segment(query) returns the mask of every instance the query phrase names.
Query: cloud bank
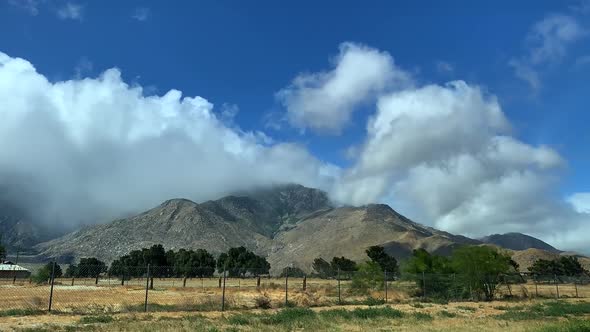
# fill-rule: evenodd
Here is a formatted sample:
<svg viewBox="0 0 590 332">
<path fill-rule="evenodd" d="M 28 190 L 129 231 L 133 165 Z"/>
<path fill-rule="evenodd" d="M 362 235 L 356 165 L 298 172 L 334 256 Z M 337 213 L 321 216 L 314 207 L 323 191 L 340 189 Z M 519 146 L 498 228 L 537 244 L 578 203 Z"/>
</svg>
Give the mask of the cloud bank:
<svg viewBox="0 0 590 332">
<path fill-rule="evenodd" d="M 360 104 L 375 110 L 369 119 L 364 140 L 350 148 L 351 166 L 344 168 L 322 161 L 298 144 L 278 141 L 259 131 L 243 131 L 232 121 L 239 108 L 235 105 L 221 105 L 218 110 L 203 97 L 183 97 L 180 91 L 172 90 L 161 96 L 148 95 L 142 87 L 125 83 L 118 69 L 109 69 L 96 78 L 80 78 L 51 83 L 27 61 L 0 53 L 0 190 L 2 198 L 24 203 L 39 220 L 71 224 L 107 221 L 114 217 L 147 209 L 173 197 L 185 197 L 199 202 L 256 186 L 292 182 L 326 190 L 337 203 L 356 205 L 383 201 L 417 221 L 449 231 L 472 236 L 517 231 L 537 236 L 563 249 L 590 251 L 585 234 L 590 221 L 588 193 L 574 193 L 566 199 L 558 196 L 559 175 L 567 163 L 552 147 L 526 143 L 513 136 L 510 123 L 494 95 L 478 86 L 458 80 L 443 85 L 429 84 L 418 86 L 411 75 L 394 65 L 391 55 L 363 45 L 344 43 L 331 70 L 299 75 L 277 95 L 294 127 L 332 133 L 342 131 Z"/>
<path fill-rule="evenodd" d="M 0 53 L 0 180 L 0 193 L 18 202 L 26 202 L 27 208 L 35 214 L 35 219 L 66 224 L 87 223 L 106 220 L 126 213 L 141 211 L 174 197 L 184 197 L 199 201 L 218 197 L 231 192 L 259 185 L 287 182 L 295 182 L 310 186 L 329 187 L 337 168 L 317 160 L 298 144 L 282 143 L 268 145 L 268 138 L 260 132 L 245 132 L 225 126 L 213 111 L 213 105 L 201 97 L 183 97 L 180 91 L 172 90 L 161 96 L 145 96 L 142 87 L 129 85 L 122 81 L 119 69 L 109 69 L 97 78 L 76 79 L 53 83 L 37 72 L 30 62 Z"/>
</svg>

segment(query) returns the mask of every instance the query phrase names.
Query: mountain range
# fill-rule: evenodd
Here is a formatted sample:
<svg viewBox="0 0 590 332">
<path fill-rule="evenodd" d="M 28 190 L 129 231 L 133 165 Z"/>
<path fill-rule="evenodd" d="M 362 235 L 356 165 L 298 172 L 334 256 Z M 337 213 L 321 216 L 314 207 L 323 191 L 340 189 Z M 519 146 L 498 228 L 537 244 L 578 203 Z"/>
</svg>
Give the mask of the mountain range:
<svg viewBox="0 0 590 332">
<path fill-rule="evenodd" d="M 41 258 L 58 257 L 62 260 L 75 260 L 82 257 L 97 257 L 103 260 L 110 261 L 133 250 L 161 243 L 166 249 L 204 248 L 216 255 L 232 247 L 243 246 L 267 258 L 275 272 L 287 266 L 297 266 L 308 272 L 315 257 L 322 257 L 328 260 L 335 256 L 343 256 L 359 261 L 367 260 L 365 249 L 373 245 L 382 245 L 388 253 L 399 259 L 407 258 L 414 249 L 423 248 L 434 253 L 446 255 L 459 245 L 493 245 L 506 249 L 516 258 L 519 264 L 531 264 L 529 256 L 541 253 L 551 256 L 559 255 L 560 251 L 542 241 L 520 233 L 496 234 L 476 240 L 442 231 L 416 223 L 383 204 L 371 204 L 357 207 L 333 205 L 324 191 L 292 184 L 241 192 L 216 200 L 204 202 L 199 204 L 186 199 L 171 199 L 147 211 L 131 217 L 93 226 L 89 226 L 47 241 L 41 237 L 27 236 L 36 234 L 34 229 L 19 231 L 19 222 L 6 223 L 0 216 L 0 231 L 6 234 L 5 225 L 13 224 L 16 232 L 8 230 L 12 240 L 22 244 L 31 245 Z M 527 250 L 535 251 L 527 256 Z"/>
</svg>

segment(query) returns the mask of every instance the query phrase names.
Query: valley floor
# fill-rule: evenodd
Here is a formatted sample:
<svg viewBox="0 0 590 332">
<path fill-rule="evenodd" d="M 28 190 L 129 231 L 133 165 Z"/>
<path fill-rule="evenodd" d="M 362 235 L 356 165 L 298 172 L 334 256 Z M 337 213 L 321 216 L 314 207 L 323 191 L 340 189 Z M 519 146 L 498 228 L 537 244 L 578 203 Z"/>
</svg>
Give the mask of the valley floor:
<svg viewBox="0 0 590 332">
<path fill-rule="evenodd" d="M 410 301 L 398 304 L 369 306 L 365 305 L 333 306 L 328 307 L 243 310 L 221 312 L 215 311 L 195 313 L 177 312 L 130 313 L 87 315 L 59 314 L 40 314 L 33 312 L 4 312 L 0 318 L 0 330 L 5 331 L 291 331 L 295 330 L 316 331 L 525 331 L 590 331 L 590 303 L 576 298 L 557 301 L 551 300 L 495 301 L 491 302 L 453 302 L 445 304 L 425 303 Z"/>
</svg>

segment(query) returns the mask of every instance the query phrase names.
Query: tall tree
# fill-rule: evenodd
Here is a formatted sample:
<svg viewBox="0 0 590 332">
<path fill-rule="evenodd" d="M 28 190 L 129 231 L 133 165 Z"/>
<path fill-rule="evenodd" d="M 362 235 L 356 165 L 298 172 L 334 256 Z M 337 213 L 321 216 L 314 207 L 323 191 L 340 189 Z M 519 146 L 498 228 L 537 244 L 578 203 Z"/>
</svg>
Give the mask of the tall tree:
<svg viewBox="0 0 590 332">
<path fill-rule="evenodd" d="M 243 247 L 230 248 L 227 253 L 222 253 L 217 260 L 217 267 L 219 272 L 227 271 L 230 276 L 244 276 L 245 274 L 260 275 L 269 273 L 270 265 L 266 259 L 253 253 L 242 246 Z"/>
<path fill-rule="evenodd" d="M 367 256 L 371 259 L 371 261 L 378 264 L 382 271 L 386 271 L 392 274 L 397 273 L 398 269 L 398 262 L 394 257 L 387 254 L 382 246 L 370 246 L 366 251 Z"/>
<path fill-rule="evenodd" d="M 327 278 L 332 277 L 336 274 L 335 273 L 332 267 L 329 262 L 320 257 L 317 258 L 313 260 L 312 266 L 313 270 L 321 277 L 319 278 Z"/>
<path fill-rule="evenodd" d="M 452 264 L 464 286 L 469 288 L 475 292 L 478 297 L 483 297 L 487 300 L 493 300 L 498 285 L 501 281 L 503 275 L 509 272 L 512 267 L 510 256 L 499 252 L 494 248 L 486 246 L 465 246 L 454 250 L 452 257 Z"/>
<path fill-rule="evenodd" d="M 357 270 L 357 263 L 343 256 L 340 257 L 333 257 L 332 261 L 331 262 L 331 266 L 333 270 L 339 270 L 343 272 L 353 272 Z"/>
</svg>

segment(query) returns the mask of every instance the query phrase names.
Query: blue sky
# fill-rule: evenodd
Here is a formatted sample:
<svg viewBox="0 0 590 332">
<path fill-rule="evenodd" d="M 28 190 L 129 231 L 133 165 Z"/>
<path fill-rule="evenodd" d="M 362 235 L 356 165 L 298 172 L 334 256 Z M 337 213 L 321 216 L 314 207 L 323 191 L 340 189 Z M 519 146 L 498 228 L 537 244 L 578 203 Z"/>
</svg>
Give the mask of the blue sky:
<svg viewBox="0 0 590 332">
<path fill-rule="evenodd" d="M 590 87 L 590 3 L 582 1 L 501 1 L 488 3 L 469 1 L 373 1 L 362 3 L 355 1 L 295 1 L 291 2 L 259 1 L 254 4 L 238 1 L 188 1 L 171 3 L 159 1 L 92 1 L 0 0 L 0 52 L 25 59 L 51 82 L 96 78 L 109 68 L 118 67 L 125 83 L 144 87 L 144 95 L 162 95 L 171 89 L 181 90 L 184 96 L 201 96 L 214 105 L 213 112 L 219 116 L 224 109 L 238 108 L 238 112 L 227 126 L 244 133 L 262 132 L 276 142 L 289 142 L 301 145 L 313 158 L 346 172 L 355 168 L 361 158 L 351 158 L 345 153 L 368 143 L 367 123 L 376 113 L 377 99 L 388 91 L 380 90 L 372 98 L 369 94 L 351 105 L 351 119 L 336 132 L 315 131 L 310 124 L 293 124 L 289 102 L 276 94 L 286 89 L 296 94 L 305 89 L 292 85 L 297 76 L 330 72 L 336 67 L 343 43 L 349 42 L 391 56 L 397 69 L 411 76 L 411 87 L 418 88 L 431 84 L 442 86 L 449 81 L 462 80 L 471 87 L 478 87 L 484 95 L 496 98 L 511 127 L 509 136 L 532 147 L 546 146 L 558 153 L 565 162 L 549 175 L 557 178 L 545 194 L 559 200 L 590 191 L 589 119 Z M 414 203 L 400 203 L 399 208 L 422 221 L 444 227 L 444 215 L 421 213 Z M 385 190 L 375 197 L 396 206 L 396 194 Z M 544 22 L 566 30 L 539 35 Z M 518 67 L 533 71 L 535 77 L 518 75 Z"/>
</svg>

